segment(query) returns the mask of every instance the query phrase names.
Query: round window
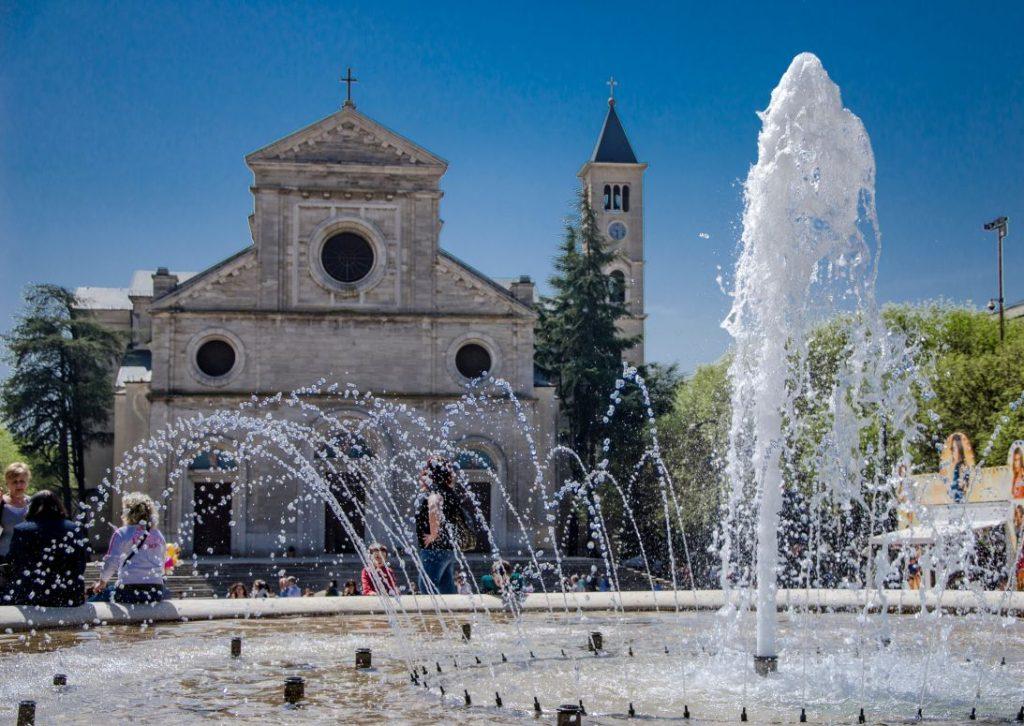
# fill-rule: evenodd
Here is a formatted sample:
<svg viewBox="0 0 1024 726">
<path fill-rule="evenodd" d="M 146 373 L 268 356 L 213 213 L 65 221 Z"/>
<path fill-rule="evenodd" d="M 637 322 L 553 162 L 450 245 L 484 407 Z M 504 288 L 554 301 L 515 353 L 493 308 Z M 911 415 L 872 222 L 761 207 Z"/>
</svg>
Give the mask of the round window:
<svg viewBox="0 0 1024 726">
<path fill-rule="evenodd" d="M 218 339 L 204 342 L 199 348 L 196 354 L 196 364 L 200 371 L 210 377 L 222 377 L 231 371 L 235 364 L 236 358 L 235 350 L 228 342 Z"/>
<path fill-rule="evenodd" d="M 366 277 L 374 266 L 375 256 L 371 244 L 361 236 L 352 232 L 340 232 L 327 239 L 321 250 L 321 263 L 325 272 L 336 281 L 344 283 L 355 283 Z"/>
<path fill-rule="evenodd" d="M 490 353 L 482 345 L 475 343 L 468 343 L 459 348 L 456 354 L 456 367 L 460 374 L 467 378 L 472 379 L 481 377 L 491 369 L 492 363 Z"/>
</svg>

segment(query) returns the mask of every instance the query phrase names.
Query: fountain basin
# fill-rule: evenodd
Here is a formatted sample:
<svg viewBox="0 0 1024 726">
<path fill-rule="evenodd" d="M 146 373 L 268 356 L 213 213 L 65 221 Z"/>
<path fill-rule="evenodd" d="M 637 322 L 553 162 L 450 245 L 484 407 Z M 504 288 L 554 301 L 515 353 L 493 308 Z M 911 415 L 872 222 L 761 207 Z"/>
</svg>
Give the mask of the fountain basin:
<svg viewBox="0 0 1024 726">
<path fill-rule="evenodd" d="M 753 612 L 730 615 L 708 611 L 621 613 L 596 610 L 583 613 L 527 613 L 517 626 L 504 615 L 472 616 L 473 641 L 463 641 L 451 618 L 412 618 L 400 632 L 385 617 L 354 614 L 261 620 L 115 625 L 107 628 L 0 635 L 0 719 L 12 720 L 20 699 L 36 700 L 39 722 L 94 723 L 98 712 L 111 719 L 145 718 L 160 723 L 193 723 L 199 719 L 263 722 L 276 718 L 303 722 L 521 723 L 532 716 L 536 697 L 550 723 L 559 704 L 585 701 L 585 723 L 625 723 L 632 703 L 637 715 L 675 721 L 688 711 L 693 722 L 736 721 L 745 707 L 751 722 L 796 722 L 803 707 L 810 723 L 856 722 L 861 707 L 871 722 L 912 720 L 920 703 L 929 722 L 963 722 L 974 707 L 980 721 L 1011 719 L 1016 713 L 1024 667 L 1024 620 L 988 616 L 894 615 L 888 645 L 879 638 L 879 623 L 852 613 L 785 612 L 780 616 L 780 668 L 770 679 L 756 676 L 751 661 Z M 297 707 L 285 704 L 282 685 L 295 675 L 304 678 L 304 696 Z M 373 649 L 373 669 L 356 670 L 352 656 L 359 647 Z M 587 650 L 587 636 L 598 629 L 605 639 L 600 655 Z M 240 657 L 230 656 L 230 638 L 243 637 L 245 646 Z M 54 673 L 67 673 L 67 685 L 56 689 L 50 682 Z M 419 684 L 410 683 L 410 668 L 417 668 Z"/>
</svg>

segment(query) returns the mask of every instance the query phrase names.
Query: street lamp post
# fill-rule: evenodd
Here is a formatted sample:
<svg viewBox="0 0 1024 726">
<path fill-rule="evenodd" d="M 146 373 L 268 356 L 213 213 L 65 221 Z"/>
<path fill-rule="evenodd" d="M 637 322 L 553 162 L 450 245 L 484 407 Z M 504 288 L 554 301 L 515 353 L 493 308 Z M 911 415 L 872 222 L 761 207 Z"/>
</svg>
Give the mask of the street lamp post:
<svg viewBox="0 0 1024 726">
<path fill-rule="evenodd" d="M 998 241 L 998 299 L 999 321 L 999 333 L 1001 343 L 1004 339 L 1005 332 L 1004 323 L 1004 303 L 1003 280 L 1003 244 L 1007 231 L 1008 217 L 1002 216 L 984 225 L 984 231 L 997 231 Z"/>
</svg>

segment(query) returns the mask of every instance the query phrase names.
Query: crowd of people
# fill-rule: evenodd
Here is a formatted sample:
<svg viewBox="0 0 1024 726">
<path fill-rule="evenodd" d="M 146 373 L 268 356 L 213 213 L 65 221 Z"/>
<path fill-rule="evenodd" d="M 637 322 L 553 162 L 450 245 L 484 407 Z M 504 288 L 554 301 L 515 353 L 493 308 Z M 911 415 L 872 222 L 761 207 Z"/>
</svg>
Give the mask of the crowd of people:
<svg viewBox="0 0 1024 726">
<path fill-rule="evenodd" d="M 129 604 L 158 603 L 166 597 L 165 574 L 168 545 L 158 526 L 157 504 L 146 494 L 135 492 L 122 495 L 122 525 L 112 533 L 97 582 L 87 586 L 84 572 L 92 554 L 87 530 L 79 523 L 70 519 L 58 495 L 46 490 L 27 496 L 32 474 L 27 464 L 15 461 L 4 472 L 5 491 L 0 499 L 0 598 L 6 604 L 72 608 L 87 601 Z M 295 576 L 281 577 L 275 594 L 264 580 L 256 579 L 250 588 L 241 582 L 232 583 L 226 595 L 231 599 L 280 597 L 401 595 L 406 593 L 473 594 L 470 575 L 456 567 L 456 549 L 471 549 L 475 530 L 455 488 L 456 476 L 452 463 L 442 457 L 432 457 L 419 475 L 420 491 L 415 504 L 415 526 L 420 562 L 418 581 L 402 587 L 389 563 L 389 549 L 381 543 L 370 543 L 359 581 L 349 580 L 340 585 L 335 579 L 322 591 L 301 587 Z M 480 579 L 479 592 L 498 595 L 514 603 L 530 590 L 521 571 L 501 559 Z"/>
<path fill-rule="evenodd" d="M 141 493 L 127 493 L 122 500 L 122 525 L 112 535 L 98 581 L 86 587 L 85 568 L 92 554 L 88 533 L 81 523 L 70 520 L 61 499 L 53 492 L 44 489 L 27 498 L 27 490 L 31 480 L 31 469 L 26 463 L 14 462 L 4 472 L 5 492 L 0 499 L 0 589 L 5 604 L 51 607 L 74 607 L 89 601 L 111 601 L 124 604 L 155 603 L 164 599 L 164 568 L 168 546 L 156 525 L 157 506 L 151 498 Z"/>
</svg>

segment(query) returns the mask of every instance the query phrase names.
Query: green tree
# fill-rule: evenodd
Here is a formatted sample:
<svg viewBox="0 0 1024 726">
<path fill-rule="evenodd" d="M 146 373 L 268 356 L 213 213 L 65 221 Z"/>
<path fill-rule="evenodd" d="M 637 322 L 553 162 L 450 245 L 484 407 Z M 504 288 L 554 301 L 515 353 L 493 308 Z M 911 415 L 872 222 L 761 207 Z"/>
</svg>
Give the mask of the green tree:
<svg viewBox="0 0 1024 726">
<path fill-rule="evenodd" d="M 729 356 L 715 363 L 700 366 L 688 377 L 677 385 L 671 409 L 657 420 L 663 456 L 670 474 L 675 500 L 670 499 L 669 516 L 673 531 L 680 540 L 672 544 L 677 553 L 688 551 L 698 586 L 702 581 L 705 586 L 714 584 L 704 579 L 712 559 L 709 552 L 718 522 L 725 484 L 725 458 L 731 415 L 731 391 L 728 379 Z M 660 492 L 651 492 L 649 496 L 642 497 L 643 524 L 641 529 L 646 543 L 661 543 L 661 549 L 665 549 L 665 510 Z"/>
<path fill-rule="evenodd" d="M 958 431 L 966 433 L 973 443 L 979 457 L 988 449 L 987 465 L 1003 464 L 1007 450 L 1013 441 L 1024 437 L 1024 406 L 1014 405 L 1024 393 L 1024 321 L 1008 320 L 1004 342 L 999 340 L 998 319 L 984 312 L 938 303 L 887 307 L 883 314 L 888 328 L 901 332 L 918 350 L 918 367 L 930 384 L 930 395 L 920 397 L 918 418 L 923 435 L 915 451 L 914 461 L 924 472 L 938 469 L 939 448 L 949 434 Z"/>
<path fill-rule="evenodd" d="M 7 361 L 13 370 L 0 391 L 0 406 L 14 441 L 23 453 L 33 458 L 43 476 L 51 476 L 60 484 L 65 504 L 71 510 L 72 482 L 77 486 L 79 501 L 84 497 L 86 485 L 84 468 L 85 452 L 89 444 L 105 438 L 99 427 L 107 420 L 113 394 L 111 366 L 124 349 L 122 337 L 76 311 L 74 294 L 59 286 L 43 284 L 30 286 L 25 293 L 25 308 L 12 331 L 3 336 Z"/>
<path fill-rule="evenodd" d="M 566 427 L 563 440 L 579 455 L 588 471 L 595 468 L 605 432 L 603 420 L 615 382 L 622 374 L 622 353 L 639 341 L 620 335 L 616 326 L 617 320 L 627 314 L 626 303 L 615 301 L 612 278 L 605 271 L 615 258 L 597 227 L 595 215 L 585 192 L 581 189 L 574 214 L 567 223 L 565 236 L 555 263 L 556 272 L 550 281 L 555 295 L 541 299 L 536 335 L 538 363 L 554 375 Z M 563 502 L 563 521 L 569 520 L 565 532 L 568 552 L 575 554 L 579 545 L 579 520 L 588 508 L 586 502 Z"/>
<path fill-rule="evenodd" d="M 593 468 L 602 436 L 602 415 L 608 404 L 608 396 L 622 372 L 622 353 L 639 341 L 619 335 L 615 322 L 628 313 L 625 303 L 616 301 L 612 295 L 612 278 L 604 271 L 616 259 L 598 230 L 594 213 L 585 192 L 581 191 L 574 216 L 570 220 L 555 264 L 556 274 L 549 280 L 556 293 L 541 300 L 537 332 L 537 356 L 539 364 L 556 376 L 556 388 L 565 416 L 568 442 L 588 467 Z"/>
</svg>

